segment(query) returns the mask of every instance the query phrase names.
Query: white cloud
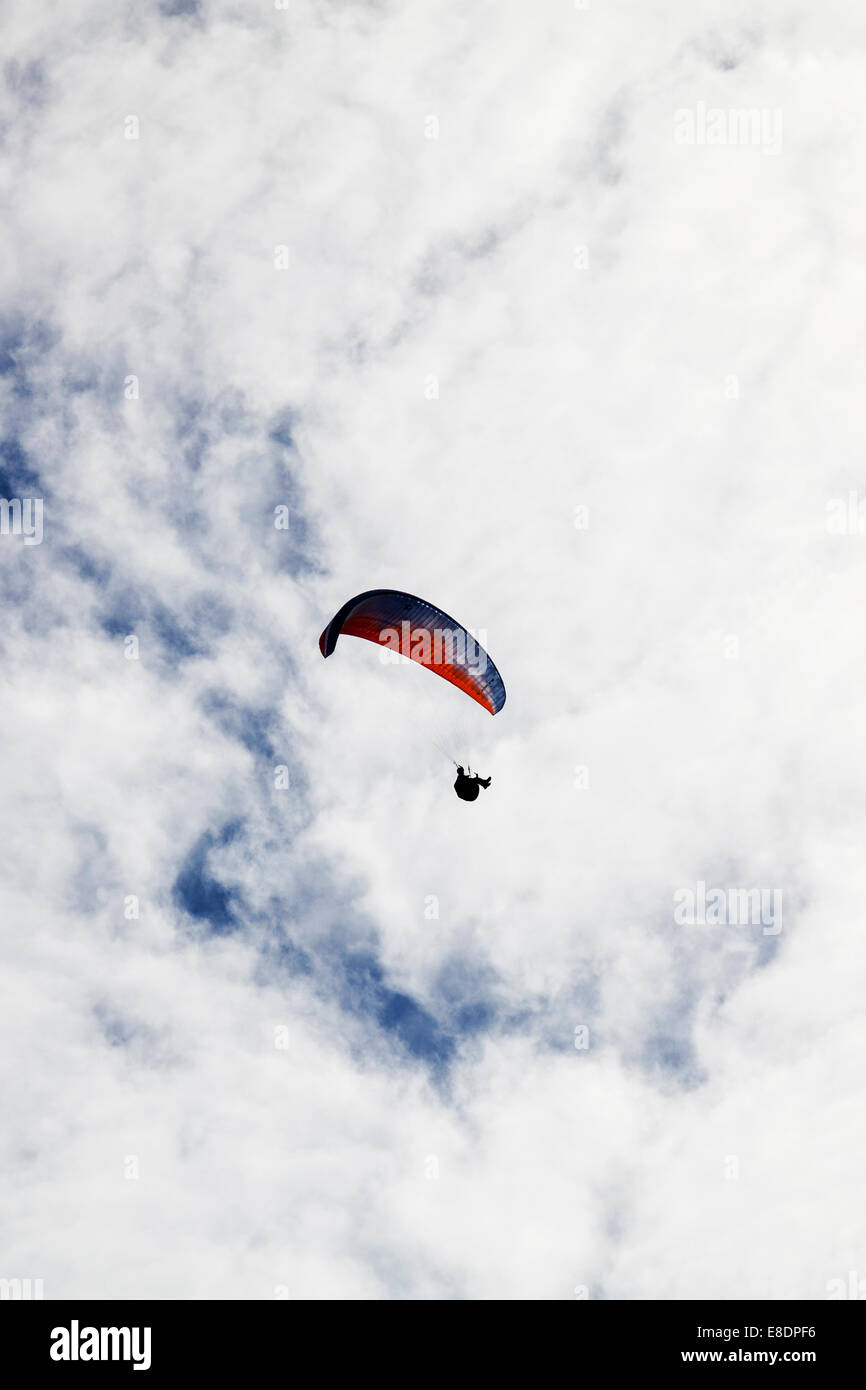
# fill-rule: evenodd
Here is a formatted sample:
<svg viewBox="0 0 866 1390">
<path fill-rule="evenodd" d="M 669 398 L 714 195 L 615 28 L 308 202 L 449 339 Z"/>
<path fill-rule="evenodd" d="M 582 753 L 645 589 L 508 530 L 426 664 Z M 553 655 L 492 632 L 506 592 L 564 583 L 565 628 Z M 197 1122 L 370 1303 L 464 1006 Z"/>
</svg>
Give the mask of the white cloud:
<svg viewBox="0 0 866 1390">
<path fill-rule="evenodd" d="M 856 411 L 861 349 L 858 152 L 861 41 L 845 6 L 670 4 L 654 8 L 299 4 L 284 12 L 202 3 L 196 19 L 90 1 L 55 29 L 28 4 L 11 9 L 2 99 L 4 225 L 13 251 L 0 265 L 3 489 L 46 498 L 43 545 L 0 536 L 3 607 L 3 1070 L 7 1187 L 3 1277 L 44 1278 L 47 1295 L 351 1298 L 568 1298 L 583 1284 L 598 1298 L 825 1297 L 828 1281 L 863 1267 L 862 1173 L 861 642 L 866 535 L 828 532 L 826 503 L 866 492 Z M 426 595 L 486 636 L 510 694 L 496 721 L 417 667 L 389 668 L 348 638 L 326 664 L 315 649 L 320 627 L 351 593 L 382 584 Z M 697 884 L 782 890 L 784 930 L 674 925 L 674 892 Z M 780 145 L 678 145 L 675 112 L 705 108 L 782 112 Z M 477 805 L 457 802 L 439 744 L 495 779 Z"/>
</svg>

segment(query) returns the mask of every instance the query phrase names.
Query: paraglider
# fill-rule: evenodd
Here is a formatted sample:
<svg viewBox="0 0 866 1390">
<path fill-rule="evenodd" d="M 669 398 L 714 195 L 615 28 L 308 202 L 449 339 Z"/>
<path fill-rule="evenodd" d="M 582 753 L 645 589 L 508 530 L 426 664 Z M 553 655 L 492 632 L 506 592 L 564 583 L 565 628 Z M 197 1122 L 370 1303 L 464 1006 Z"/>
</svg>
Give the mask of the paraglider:
<svg viewBox="0 0 866 1390">
<path fill-rule="evenodd" d="M 475 801 L 479 795 L 479 788 L 489 788 L 492 778 L 482 779 L 477 774 L 473 775 L 470 768 L 467 776 L 462 766 L 458 766 L 457 771 L 458 775 L 453 786 L 458 797 L 465 801 Z"/>
<path fill-rule="evenodd" d="M 499 671 L 485 650 L 466 628 L 433 604 L 405 592 L 388 589 L 374 589 L 355 596 L 340 609 L 321 634 L 319 645 L 323 658 L 331 657 L 341 635 L 358 637 L 417 662 L 462 691 L 494 716 L 503 708 L 506 698 L 505 686 Z M 477 799 L 480 787 L 489 787 L 491 779 L 468 776 L 459 767 L 455 790 L 461 799 L 469 801 Z"/>
</svg>

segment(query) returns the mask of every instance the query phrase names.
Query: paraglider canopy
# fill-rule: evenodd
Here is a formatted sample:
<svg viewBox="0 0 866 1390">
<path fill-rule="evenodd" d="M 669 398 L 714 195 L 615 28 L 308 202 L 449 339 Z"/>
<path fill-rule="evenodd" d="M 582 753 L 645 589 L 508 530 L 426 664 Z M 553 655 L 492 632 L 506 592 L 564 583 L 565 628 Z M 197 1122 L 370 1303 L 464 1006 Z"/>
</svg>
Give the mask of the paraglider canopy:
<svg viewBox="0 0 866 1390">
<path fill-rule="evenodd" d="M 390 649 L 424 666 L 460 689 L 495 716 L 502 708 L 506 699 L 505 687 L 498 670 L 486 652 L 464 627 L 434 605 L 405 592 L 388 589 L 375 589 L 358 595 L 344 605 L 321 634 L 319 645 L 324 658 L 332 654 L 341 635 L 351 635 Z"/>
</svg>

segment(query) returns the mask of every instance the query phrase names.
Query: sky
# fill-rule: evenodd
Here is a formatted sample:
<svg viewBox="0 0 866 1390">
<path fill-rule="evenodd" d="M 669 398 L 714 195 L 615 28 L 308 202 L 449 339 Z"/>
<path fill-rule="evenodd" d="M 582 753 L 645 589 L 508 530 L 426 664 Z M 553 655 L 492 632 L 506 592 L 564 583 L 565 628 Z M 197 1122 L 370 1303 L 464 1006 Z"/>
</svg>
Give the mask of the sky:
<svg viewBox="0 0 866 1390">
<path fill-rule="evenodd" d="M 863 17 L 847 3 L 607 2 L 268 0 L 78 0 L 75 6 L 4 2 L 0 97 L 0 538 L 0 1169 L 0 1278 L 41 1280 L 45 1298 L 668 1300 L 866 1296 L 864 950 L 866 485 L 859 403 L 864 369 Z M 509 692 L 496 719 L 417 665 L 385 665 L 370 645 L 345 638 L 325 663 L 318 633 L 351 594 L 378 586 L 420 593 L 483 635 Z M 475 804 L 454 797 L 449 756 L 494 779 Z"/>
</svg>

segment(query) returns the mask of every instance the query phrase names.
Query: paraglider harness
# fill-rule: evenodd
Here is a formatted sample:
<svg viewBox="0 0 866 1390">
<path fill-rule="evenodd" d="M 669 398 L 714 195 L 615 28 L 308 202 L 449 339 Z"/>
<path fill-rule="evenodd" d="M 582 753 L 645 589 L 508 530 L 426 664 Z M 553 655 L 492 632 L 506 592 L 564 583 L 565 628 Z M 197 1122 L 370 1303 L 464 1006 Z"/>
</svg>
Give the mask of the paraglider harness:
<svg viewBox="0 0 866 1390">
<path fill-rule="evenodd" d="M 460 799 L 470 802 L 475 801 L 478 797 L 480 787 L 487 789 L 491 783 L 492 778 L 483 779 L 471 773 L 471 767 L 465 774 L 463 767 L 457 765 L 457 777 L 454 784 L 455 792 Z"/>
</svg>

